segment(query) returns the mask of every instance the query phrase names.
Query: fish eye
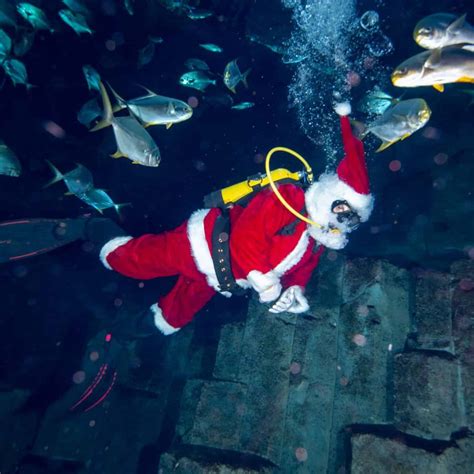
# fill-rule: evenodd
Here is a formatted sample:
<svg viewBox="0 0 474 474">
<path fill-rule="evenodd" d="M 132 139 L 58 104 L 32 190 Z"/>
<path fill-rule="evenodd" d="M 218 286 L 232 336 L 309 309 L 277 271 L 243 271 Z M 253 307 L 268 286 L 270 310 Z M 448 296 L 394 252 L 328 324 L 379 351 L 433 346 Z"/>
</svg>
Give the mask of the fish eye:
<svg viewBox="0 0 474 474">
<path fill-rule="evenodd" d="M 424 34 L 430 34 L 432 32 L 432 28 L 430 27 L 424 27 L 419 30 L 419 33 Z"/>
</svg>

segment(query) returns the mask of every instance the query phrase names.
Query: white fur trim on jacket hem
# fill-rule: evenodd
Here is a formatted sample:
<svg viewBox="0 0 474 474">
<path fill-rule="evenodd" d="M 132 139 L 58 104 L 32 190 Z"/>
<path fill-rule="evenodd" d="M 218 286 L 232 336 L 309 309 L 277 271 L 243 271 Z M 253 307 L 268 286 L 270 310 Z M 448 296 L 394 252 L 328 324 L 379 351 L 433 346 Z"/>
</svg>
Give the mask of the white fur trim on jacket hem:
<svg viewBox="0 0 474 474">
<path fill-rule="evenodd" d="M 112 270 L 112 268 L 107 261 L 107 257 L 119 247 L 129 242 L 134 237 L 128 236 L 123 236 L 117 237 L 109 241 L 102 247 L 100 252 L 99 257 L 102 263 L 107 269 Z"/>
<path fill-rule="evenodd" d="M 187 231 L 188 238 L 191 246 L 191 252 L 197 267 L 200 272 L 204 274 L 209 285 L 218 292 L 227 297 L 232 296 L 231 293 L 220 290 L 218 281 L 213 262 L 212 257 L 206 237 L 205 232 L 204 221 L 210 210 L 211 209 L 202 209 L 194 212 L 188 220 Z"/>
<path fill-rule="evenodd" d="M 154 315 L 154 323 L 156 327 L 161 333 L 165 335 L 169 335 L 174 333 L 180 330 L 180 328 L 176 328 L 172 326 L 166 321 L 164 317 L 161 309 L 157 304 L 153 304 L 150 308 Z"/>
</svg>

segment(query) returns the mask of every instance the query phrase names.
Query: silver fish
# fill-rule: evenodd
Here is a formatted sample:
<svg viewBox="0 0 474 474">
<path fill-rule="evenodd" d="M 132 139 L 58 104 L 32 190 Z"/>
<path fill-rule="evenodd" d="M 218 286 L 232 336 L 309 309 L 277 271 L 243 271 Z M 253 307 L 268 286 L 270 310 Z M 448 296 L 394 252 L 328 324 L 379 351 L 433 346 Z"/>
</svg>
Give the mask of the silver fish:
<svg viewBox="0 0 474 474">
<path fill-rule="evenodd" d="M 114 117 L 109 97 L 102 83 L 100 83 L 100 87 L 104 110 L 104 119 L 90 131 L 99 130 L 108 126 L 112 125 L 118 149 L 116 153 L 112 155 L 114 158 L 127 157 L 135 163 L 150 167 L 155 167 L 159 166 L 161 159 L 160 151 L 152 137 L 138 121 L 133 116 L 123 117 Z"/>
<path fill-rule="evenodd" d="M 86 102 L 81 108 L 77 114 L 77 118 L 79 122 L 89 128 L 94 121 L 99 120 L 102 114 L 102 110 L 97 98 L 93 98 Z"/>
<path fill-rule="evenodd" d="M 4 143 L 0 139 L 0 175 L 3 175 L 13 177 L 18 177 L 21 175 L 22 169 L 21 165 L 17 157 L 13 151 Z"/>
<path fill-rule="evenodd" d="M 119 216 L 121 208 L 132 205 L 129 203 L 115 204 L 115 203 L 105 190 L 93 188 L 88 191 L 80 196 L 78 196 L 81 200 L 95 209 L 101 213 L 105 210 L 110 208 L 114 208 Z"/>
<path fill-rule="evenodd" d="M 30 50 L 33 45 L 35 37 L 35 30 L 22 29 L 21 34 L 17 34 L 17 38 L 13 46 L 13 51 L 16 57 L 20 57 L 26 54 Z"/>
<path fill-rule="evenodd" d="M 2 65 L 6 74 L 9 76 L 15 86 L 18 84 L 23 84 L 29 89 L 34 86 L 28 83 L 28 77 L 26 68 L 23 62 L 15 59 L 9 59 L 4 61 Z"/>
<path fill-rule="evenodd" d="M 244 110 L 250 108 L 251 108 L 256 104 L 253 102 L 241 102 L 243 103 L 239 103 L 231 107 L 232 109 L 239 110 Z"/>
<path fill-rule="evenodd" d="M 16 15 L 15 8 L 11 1 L 12 0 L 0 0 L 0 27 L 16 28 L 17 25 L 16 20 Z"/>
<path fill-rule="evenodd" d="M 234 93 L 236 93 L 236 87 L 241 81 L 247 88 L 248 86 L 247 81 L 247 77 L 251 70 L 252 69 L 248 69 L 245 73 L 242 74 L 237 64 L 237 60 L 233 60 L 226 65 L 224 72 L 223 79 L 224 83 L 228 88 L 230 90 Z"/>
<path fill-rule="evenodd" d="M 63 9 L 58 12 L 58 14 L 63 21 L 65 23 L 73 29 L 75 33 L 79 35 L 83 33 L 93 34 L 93 32 L 87 23 L 86 18 L 82 14 L 74 12 L 68 9 Z"/>
<path fill-rule="evenodd" d="M 202 71 L 192 71 L 186 73 L 181 76 L 179 80 L 179 84 L 188 87 L 196 89 L 202 92 L 206 90 L 209 85 L 215 85 L 217 81 L 210 78 Z"/>
<path fill-rule="evenodd" d="M 134 15 L 134 0 L 124 0 L 124 6 L 128 14 L 132 16 Z"/>
<path fill-rule="evenodd" d="M 60 181 L 64 181 L 69 193 L 79 197 L 93 188 L 93 177 L 91 172 L 84 166 L 78 163 L 75 169 L 65 173 L 61 173 L 48 159 L 46 161 L 55 176 L 43 186 L 43 189 L 48 187 Z"/>
<path fill-rule="evenodd" d="M 150 40 L 146 46 L 139 50 L 138 55 L 137 63 L 137 67 L 140 68 L 148 64 L 152 61 L 156 49 L 155 45 L 156 43 L 155 42 Z"/>
<path fill-rule="evenodd" d="M 1 62 L 9 55 L 12 48 L 12 41 L 9 35 L 2 29 L 0 29 L 0 62 Z"/>
<path fill-rule="evenodd" d="M 186 9 L 186 14 L 190 19 L 195 20 L 205 19 L 208 18 L 213 15 L 213 12 L 212 12 L 208 10 L 200 9 L 193 7 L 187 6 Z"/>
<path fill-rule="evenodd" d="M 368 127 L 364 134 L 364 136 L 368 133 L 372 133 L 381 139 L 382 143 L 377 152 L 384 150 L 397 141 L 405 139 L 424 126 L 428 121 L 431 115 L 431 111 L 425 100 L 420 98 L 415 98 L 401 101 L 388 109 Z"/>
<path fill-rule="evenodd" d="M 92 66 L 88 65 L 84 65 L 82 68 L 89 90 L 96 90 L 100 92 L 100 84 L 101 78 L 99 74 Z"/>
<path fill-rule="evenodd" d="M 433 49 L 440 48 L 452 45 L 456 45 L 466 43 L 474 44 L 474 27 L 467 22 L 465 14 L 459 17 L 455 15 L 446 13 L 437 13 L 428 16 L 419 21 L 415 27 L 413 34 L 414 39 L 422 48 Z"/>
<path fill-rule="evenodd" d="M 450 83 L 474 83 L 474 45 L 461 45 L 459 46 L 450 46 L 443 48 L 424 52 L 411 57 L 399 65 L 391 75 L 391 79 L 394 86 L 405 87 L 432 86 L 440 92 L 444 90 L 443 84 Z"/>
<path fill-rule="evenodd" d="M 76 13 L 78 13 L 87 17 L 91 14 L 90 10 L 79 0 L 62 0 L 62 3 L 72 11 Z"/>
<path fill-rule="evenodd" d="M 211 70 L 210 69 L 206 62 L 200 59 L 196 58 L 190 58 L 186 60 L 184 64 L 188 69 L 192 71 L 194 70 L 198 70 L 207 72 Z"/>
<path fill-rule="evenodd" d="M 17 9 L 18 13 L 36 29 L 39 30 L 51 30 L 51 26 L 49 21 L 46 15 L 42 9 L 33 5 L 29 3 L 24 2 L 17 4 Z"/>
<path fill-rule="evenodd" d="M 180 100 L 168 97 L 158 95 L 146 88 L 145 89 L 148 93 L 147 95 L 128 100 L 126 101 L 113 90 L 109 85 L 121 109 L 127 107 L 133 115 L 143 123 L 145 127 L 156 125 L 166 125 L 168 129 L 172 124 L 181 122 L 190 118 L 193 113 L 193 109 L 186 103 Z"/>
<path fill-rule="evenodd" d="M 205 43 L 207 44 L 199 44 L 199 46 L 208 51 L 216 53 L 222 53 L 223 51 L 223 49 L 219 46 L 215 44 L 209 43 Z"/>
<path fill-rule="evenodd" d="M 374 89 L 366 94 L 364 97 L 357 105 L 358 110 L 368 114 L 373 114 L 380 115 L 384 113 L 388 108 L 398 101 L 397 99 L 379 89 Z"/>
</svg>

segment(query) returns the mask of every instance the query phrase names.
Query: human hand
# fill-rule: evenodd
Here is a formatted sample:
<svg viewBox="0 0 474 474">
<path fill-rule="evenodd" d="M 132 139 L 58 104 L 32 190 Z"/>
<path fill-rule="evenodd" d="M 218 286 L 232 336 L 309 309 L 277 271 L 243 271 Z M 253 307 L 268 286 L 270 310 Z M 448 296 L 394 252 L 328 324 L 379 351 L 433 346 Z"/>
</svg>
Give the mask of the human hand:
<svg viewBox="0 0 474 474">
<path fill-rule="evenodd" d="M 308 302 L 306 298 L 303 294 L 303 287 L 294 285 L 290 287 L 283 292 L 279 299 L 268 311 L 274 313 L 288 312 L 297 314 L 305 312 L 309 310 L 309 306 Z"/>
</svg>

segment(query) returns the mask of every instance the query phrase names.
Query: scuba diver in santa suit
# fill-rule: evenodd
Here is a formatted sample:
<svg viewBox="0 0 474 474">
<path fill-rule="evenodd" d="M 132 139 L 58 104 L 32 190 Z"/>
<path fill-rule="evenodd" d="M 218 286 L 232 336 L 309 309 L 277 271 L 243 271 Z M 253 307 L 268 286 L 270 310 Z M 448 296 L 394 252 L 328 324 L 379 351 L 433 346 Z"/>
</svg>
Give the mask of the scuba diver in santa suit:
<svg viewBox="0 0 474 474">
<path fill-rule="evenodd" d="M 320 225 L 313 226 L 299 220 L 284 207 L 271 188 L 261 189 L 245 207 L 236 205 L 229 210 L 230 230 L 219 232 L 219 221 L 223 212 L 218 207 L 196 210 L 187 221 L 175 229 L 158 234 L 147 234 L 133 238 L 111 219 L 92 217 L 82 217 L 75 219 L 45 220 L 47 232 L 36 232 L 40 242 L 36 250 L 29 247 L 22 249 L 20 237 L 13 256 L 8 248 L 0 244 L 0 261 L 7 261 L 38 254 L 80 238 L 93 242 L 104 267 L 130 277 L 142 280 L 170 276 L 178 276 L 177 282 L 169 293 L 154 302 L 139 315 L 135 315 L 122 323 L 121 332 L 133 337 L 156 334 L 171 335 L 192 321 L 194 317 L 216 293 L 229 297 L 249 289 L 256 291 L 260 302 L 269 305 L 269 312 L 305 313 L 310 308 L 304 294 L 306 285 L 325 248 L 341 249 L 348 243 L 348 235 L 370 216 L 373 206 L 373 198 L 369 190 L 369 181 L 362 142 L 353 135 L 349 119 L 350 104 L 336 104 L 335 110 L 340 116 L 344 155 L 335 173 L 325 173 L 305 190 L 293 184 L 279 184 L 278 189 L 287 202 Z M 0 242 L 6 232 L 14 239 L 17 229 L 24 234 L 29 221 L 26 220 L 0 224 Z"/>
</svg>

